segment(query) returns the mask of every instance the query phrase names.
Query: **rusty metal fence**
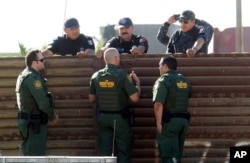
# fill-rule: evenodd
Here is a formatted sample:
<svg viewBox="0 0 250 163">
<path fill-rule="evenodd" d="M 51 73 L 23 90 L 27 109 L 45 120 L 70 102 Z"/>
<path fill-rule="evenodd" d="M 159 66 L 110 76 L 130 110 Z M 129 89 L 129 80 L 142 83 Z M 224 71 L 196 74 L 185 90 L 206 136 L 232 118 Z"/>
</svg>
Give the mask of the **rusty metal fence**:
<svg viewBox="0 0 250 163">
<path fill-rule="evenodd" d="M 185 147 L 183 159 L 183 163 L 205 162 L 203 163 L 225 162 L 229 162 L 229 148 L 233 146 L 245 146 L 250 144 L 250 78 L 250 54 L 211 54 L 207 55 L 200 55 L 193 58 L 187 58 L 183 55 L 177 55 L 178 65 L 178 71 L 189 78 L 193 87 L 193 96 L 189 102 L 189 109 L 192 116 L 189 129 L 188 137 L 185 143 Z M 60 121 L 55 125 L 49 125 L 48 142 L 48 147 L 47 154 L 55 156 L 98 156 L 95 114 L 93 107 L 88 101 L 88 92 L 89 80 L 93 72 L 103 67 L 105 62 L 95 57 L 89 57 L 82 59 L 75 57 L 51 57 L 46 60 L 46 69 L 43 73 L 47 79 L 47 83 L 50 91 L 54 93 L 55 97 L 55 110 L 59 113 Z M 159 155 L 155 135 L 156 128 L 154 119 L 153 106 L 151 101 L 152 95 L 152 87 L 159 74 L 158 65 L 160 58 L 165 55 L 157 54 L 149 54 L 141 57 L 122 56 L 121 61 L 121 67 L 129 72 L 133 70 L 137 73 L 141 80 L 141 87 L 142 89 L 140 101 L 134 105 L 136 116 L 134 129 L 133 163 L 159 163 Z M 0 154 L 4 156 L 21 156 L 18 146 L 21 140 L 17 127 L 17 113 L 15 93 L 15 85 L 18 74 L 24 67 L 24 58 L 0 58 L 0 150 Z"/>
</svg>

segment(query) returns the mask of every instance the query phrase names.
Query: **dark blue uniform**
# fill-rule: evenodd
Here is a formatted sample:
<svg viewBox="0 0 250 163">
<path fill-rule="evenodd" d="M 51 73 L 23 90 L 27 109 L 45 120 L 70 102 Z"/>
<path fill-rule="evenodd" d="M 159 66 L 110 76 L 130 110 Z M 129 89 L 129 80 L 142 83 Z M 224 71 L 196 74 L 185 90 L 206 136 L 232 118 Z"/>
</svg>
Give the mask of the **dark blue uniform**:
<svg viewBox="0 0 250 163">
<path fill-rule="evenodd" d="M 77 52 L 86 50 L 87 49 L 91 49 L 95 50 L 95 47 L 93 39 L 91 37 L 80 34 L 78 38 L 75 40 L 73 40 L 69 39 L 64 33 L 64 36 L 56 37 L 58 38 L 54 40 L 52 44 L 50 44 L 51 47 L 47 49 L 53 52 L 55 54 L 64 56 L 69 54 L 74 55 L 78 54 L 77 53 Z"/>
<path fill-rule="evenodd" d="M 114 37 L 109 40 L 105 45 L 105 47 L 109 48 L 111 47 L 116 48 L 119 52 L 120 54 L 125 53 L 131 54 L 130 51 L 131 50 L 133 46 L 144 46 L 145 48 L 144 54 L 145 53 L 146 53 L 148 49 L 148 42 L 146 38 L 139 35 L 132 35 L 132 39 L 128 42 L 122 40 L 122 38 L 118 36 L 119 37 Z"/>
<path fill-rule="evenodd" d="M 169 41 L 167 48 L 168 53 L 172 53 L 173 54 L 177 53 L 181 53 L 185 54 L 187 49 L 192 48 L 197 39 L 202 38 L 205 40 L 205 43 L 208 39 L 205 33 L 205 29 L 203 27 L 199 26 L 193 26 L 193 27 L 190 31 L 186 32 L 182 32 L 181 30 L 176 31 L 172 36 Z M 207 48 L 206 44 L 203 44 L 203 45 L 199 50 L 197 53 L 207 53 Z"/>
<path fill-rule="evenodd" d="M 195 24 L 196 28 L 201 28 L 205 30 L 201 32 L 204 33 L 205 42 L 205 46 L 200 50 L 196 53 L 208 53 L 208 46 L 212 38 L 214 31 L 214 30 L 213 26 L 206 22 L 206 21 L 198 19 L 195 19 Z M 167 34 L 169 26 L 169 24 L 168 23 L 164 23 L 164 25 L 160 27 L 159 32 L 158 30 L 157 37 L 158 41 L 167 46 L 170 40 L 170 38 Z M 192 32 L 191 31 L 190 34 L 187 35 L 195 38 L 196 34 Z M 183 53 L 183 52 L 181 52 L 185 50 L 180 51 L 176 50 L 178 51 L 170 52 L 171 53 Z M 192 48 L 192 45 L 191 47 L 188 48 Z M 180 49 L 180 48 L 181 47 L 177 48 Z M 184 52 L 185 53 L 186 53 L 186 51 Z M 184 44 L 183 46 L 185 46 Z"/>
</svg>

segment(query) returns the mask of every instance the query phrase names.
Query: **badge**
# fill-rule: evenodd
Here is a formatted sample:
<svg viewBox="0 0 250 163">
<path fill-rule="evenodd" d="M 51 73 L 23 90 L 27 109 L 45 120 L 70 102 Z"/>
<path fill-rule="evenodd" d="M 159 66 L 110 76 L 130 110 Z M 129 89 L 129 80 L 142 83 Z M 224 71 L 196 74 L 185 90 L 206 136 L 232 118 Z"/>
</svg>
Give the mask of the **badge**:
<svg viewBox="0 0 250 163">
<path fill-rule="evenodd" d="M 41 81 L 37 80 L 35 80 L 34 83 L 34 87 L 37 89 L 41 89 L 42 88 L 42 84 Z"/>
</svg>

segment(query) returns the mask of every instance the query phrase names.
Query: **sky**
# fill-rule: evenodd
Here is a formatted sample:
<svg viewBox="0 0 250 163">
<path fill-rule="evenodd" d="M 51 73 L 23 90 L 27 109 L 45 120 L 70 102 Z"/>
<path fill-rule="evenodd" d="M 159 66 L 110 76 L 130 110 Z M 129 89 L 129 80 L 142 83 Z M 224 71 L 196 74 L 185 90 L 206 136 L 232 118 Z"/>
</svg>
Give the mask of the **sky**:
<svg viewBox="0 0 250 163">
<path fill-rule="evenodd" d="M 63 26 L 65 18 L 73 17 L 77 18 L 80 24 L 80 30 L 83 34 L 100 38 L 100 33 L 99 28 L 102 26 L 117 24 L 118 20 L 122 17 L 130 17 L 134 24 L 161 24 L 167 20 L 172 14 L 180 13 L 183 11 L 188 9 L 194 11 L 196 18 L 205 20 L 221 31 L 227 28 L 236 26 L 236 0 L 152 0 L 0 0 L 0 29 L 1 33 L 0 40 L 0 53 L 9 52 L 19 52 L 18 42 L 22 43 L 26 48 L 40 48 L 50 43 L 58 36 L 63 35 Z M 242 26 L 250 26 L 250 0 L 241 0 L 242 8 Z"/>
</svg>

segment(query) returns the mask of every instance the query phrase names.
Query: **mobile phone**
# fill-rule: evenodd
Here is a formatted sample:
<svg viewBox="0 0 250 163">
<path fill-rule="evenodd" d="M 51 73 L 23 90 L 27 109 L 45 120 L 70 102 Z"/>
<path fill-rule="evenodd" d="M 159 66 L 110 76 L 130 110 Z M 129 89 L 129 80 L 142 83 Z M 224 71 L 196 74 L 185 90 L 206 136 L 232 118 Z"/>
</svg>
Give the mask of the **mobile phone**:
<svg viewBox="0 0 250 163">
<path fill-rule="evenodd" d="M 176 21 L 179 20 L 180 16 L 180 14 L 174 14 L 174 17 Z"/>
</svg>

